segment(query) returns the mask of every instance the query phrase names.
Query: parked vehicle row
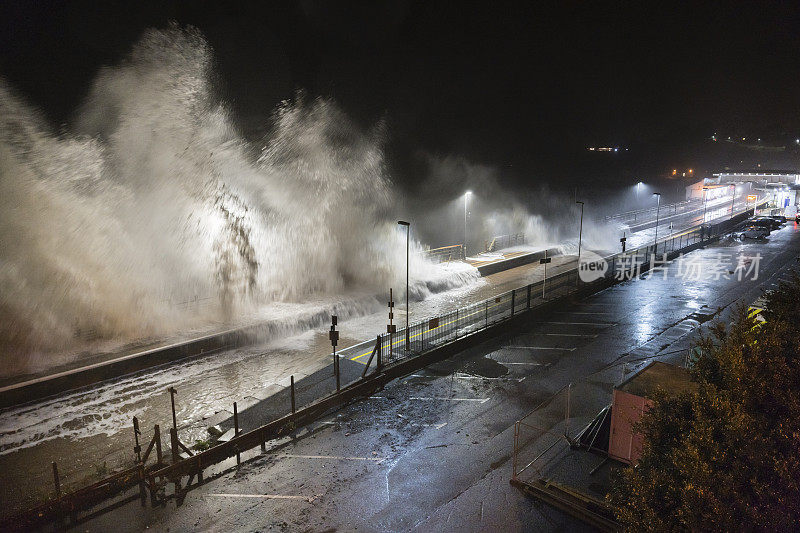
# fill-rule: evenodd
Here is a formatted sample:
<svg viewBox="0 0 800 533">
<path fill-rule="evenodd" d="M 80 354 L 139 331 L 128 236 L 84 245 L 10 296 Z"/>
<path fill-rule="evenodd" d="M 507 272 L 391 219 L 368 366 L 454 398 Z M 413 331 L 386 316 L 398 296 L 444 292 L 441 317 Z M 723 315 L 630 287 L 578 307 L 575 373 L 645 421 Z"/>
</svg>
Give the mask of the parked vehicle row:
<svg viewBox="0 0 800 533">
<path fill-rule="evenodd" d="M 770 215 L 768 216 L 757 216 L 750 219 L 748 225 L 741 234 L 742 238 L 760 239 L 769 236 L 772 230 L 780 229 L 787 220 L 785 216 L 781 215 Z"/>
</svg>

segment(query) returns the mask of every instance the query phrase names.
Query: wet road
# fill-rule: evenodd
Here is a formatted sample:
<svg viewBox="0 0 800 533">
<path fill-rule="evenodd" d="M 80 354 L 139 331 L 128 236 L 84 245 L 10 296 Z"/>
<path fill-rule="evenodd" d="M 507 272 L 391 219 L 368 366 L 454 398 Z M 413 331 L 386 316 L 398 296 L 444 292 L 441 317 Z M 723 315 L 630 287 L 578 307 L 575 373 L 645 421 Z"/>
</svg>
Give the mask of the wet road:
<svg viewBox="0 0 800 533">
<path fill-rule="evenodd" d="M 475 531 L 490 529 L 510 531 L 586 530 L 584 525 L 548 506 L 526 498 L 509 484 L 514 421 L 565 385 L 586 378 L 610 381 L 620 381 L 624 372 L 655 359 L 674 360 L 683 356 L 691 338 L 702 329 L 698 317 L 727 316 L 736 303 L 750 303 L 796 265 L 800 247 L 800 232 L 793 222 L 763 241 L 723 240 L 720 244 L 692 252 L 654 276 L 617 285 L 542 320 L 394 382 L 374 396 L 347 407 L 317 424 L 314 430 L 263 455 L 255 451 L 245 455 L 246 463 L 237 470 L 229 463 L 218 468 L 216 478 L 191 492 L 181 508 L 170 502 L 165 509 L 142 509 L 135 503 L 86 524 L 88 530 L 101 531 L 124 522 L 127 529 L 248 531 L 255 530 Z M 736 270 L 740 255 L 748 268 L 758 265 L 756 280 L 750 272 Z"/>
<path fill-rule="evenodd" d="M 276 390 L 287 386 L 292 374 L 298 380 L 328 365 L 331 359 L 331 347 L 324 328 L 288 336 L 284 339 L 165 366 L 100 384 L 91 389 L 69 393 L 0 412 L 0 470 L 3 482 L 0 486 L 0 496 L 8 509 L 21 508 L 46 498 L 52 489 L 51 461 L 58 462 L 62 488 L 76 487 L 99 479 L 113 469 L 131 463 L 133 442 L 132 417 L 137 416 L 150 435 L 154 424 L 166 426 L 171 417 L 168 387 L 175 386 L 178 391 L 176 401 L 178 425 L 183 439 L 189 443 L 209 438 L 205 428 L 230 416 L 233 401 L 238 401 L 240 406 L 256 402 Z M 432 295 L 420 302 L 412 302 L 411 322 L 440 314 L 472 302 L 482 300 L 541 279 L 543 270 L 536 264 L 505 271 L 458 288 Z M 387 319 L 384 305 L 373 303 L 372 307 L 380 310 L 340 322 L 340 350 L 360 343 L 385 330 Z M 548 268 L 548 276 L 574 266 L 574 257 L 556 257 Z M 405 316 L 401 309 L 394 320 L 404 324 Z"/>
</svg>

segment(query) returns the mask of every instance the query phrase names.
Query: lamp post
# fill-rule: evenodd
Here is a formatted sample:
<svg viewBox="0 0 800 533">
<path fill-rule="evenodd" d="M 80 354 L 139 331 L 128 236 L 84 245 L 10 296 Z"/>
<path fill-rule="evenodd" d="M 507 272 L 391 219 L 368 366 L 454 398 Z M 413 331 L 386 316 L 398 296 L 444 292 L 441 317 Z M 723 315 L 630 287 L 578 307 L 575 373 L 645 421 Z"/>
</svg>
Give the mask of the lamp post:
<svg viewBox="0 0 800 533">
<path fill-rule="evenodd" d="M 637 203 L 638 203 L 640 195 L 640 191 L 642 184 L 642 183 L 640 180 L 636 185 L 636 195 Z"/>
<path fill-rule="evenodd" d="M 466 259 L 467 253 L 467 226 L 468 204 L 468 200 L 471 195 L 472 194 L 470 190 L 466 190 L 464 197 L 464 255 Z"/>
<path fill-rule="evenodd" d="M 706 218 L 707 198 L 707 191 L 710 189 L 707 187 L 703 187 L 703 220 L 701 226 L 701 240 L 704 238 Z"/>
<path fill-rule="evenodd" d="M 660 201 L 661 193 L 657 192 L 653 195 L 657 197 L 657 213 L 655 229 L 654 246 L 654 251 L 657 251 L 657 234 L 659 221 L 660 207 Z"/>
<path fill-rule="evenodd" d="M 577 263 L 578 271 L 580 271 L 581 246 L 582 244 L 582 226 L 584 206 L 584 201 L 576 201 L 576 204 L 579 204 L 581 210 L 579 232 L 579 242 Z M 577 276 L 576 281 L 576 285 L 579 285 L 580 277 L 581 276 Z"/>
<path fill-rule="evenodd" d="M 702 223 L 705 224 L 706 220 L 706 215 L 707 195 L 707 191 L 710 189 L 707 187 L 703 187 L 703 203 L 704 207 L 703 212 L 703 219 Z"/>
<path fill-rule="evenodd" d="M 406 248 L 407 253 L 406 256 L 406 351 L 410 351 L 409 315 L 410 311 L 409 308 L 409 248 L 410 222 L 400 220 L 398 224 L 406 227 L 407 231 Z"/>
<path fill-rule="evenodd" d="M 734 210 L 736 194 L 736 187 L 735 185 L 731 185 L 732 189 L 732 194 L 731 213 L 730 218 L 732 218 L 734 214 Z"/>
</svg>

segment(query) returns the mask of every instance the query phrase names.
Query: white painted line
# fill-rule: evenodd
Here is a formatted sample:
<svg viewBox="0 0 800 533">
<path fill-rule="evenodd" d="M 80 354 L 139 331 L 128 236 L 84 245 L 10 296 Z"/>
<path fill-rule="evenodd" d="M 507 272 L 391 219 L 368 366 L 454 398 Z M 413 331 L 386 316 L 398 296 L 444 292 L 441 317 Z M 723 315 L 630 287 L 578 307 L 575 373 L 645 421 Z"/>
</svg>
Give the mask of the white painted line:
<svg viewBox="0 0 800 533">
<path fill-rule="evenodd" d="M 385 460 L 385 458 L 377 457 L 364 457 L 342 456 L 334 456 L 312 455 L 301 455 L 288 454 L 284 455 L 275 456 L 278 458 L 288 458 L 311 459 L 334 460 L 352 460 L 373 461 L 379 463 Z"/>
<path fill-rule="evenodd" d="M 551 363 L 526 362 L 506 362 L 496 361 L 500 364 L 505 366 L 506 365 L 521 365 L 542 366 L 549 366 Z"/>
<path fill-rule="evenodd" d="M 610 314 L 610 312 L 590 312 L 568 311 L 557 311 L 554 313 L 563 314 L 572 314 L 591 315 L 595 315 Z"/>
<path fill-rule="evenodd" d="M 424 424 L 414 423 L 410 424 L 413 426 L 424 427 L 432 427 L 436 429 L 440 429 L 448 424 L 445 421 L 444 423 L 436 424 Z"/>
<path fill-rule="evenodd" d="M 240 498 L 276 499 L 281 499 L 304 500 L 310 502 L 317 498 L 315 496 L 309 497 L 305 496 L 291 495 L 265 494 L 240 494 L 218 493 L 213 493 L 205 495 L 207 496 L 217 497 Z"/>
<path fill-rule="evenodd" d="M 599 335 L 595 334 L 581 334 L 561 333 L 543 333 L 538 335 L 554 336 L 571 337 L 576 337 L 595 338 Z"/>
<path fill-rule="evenodd" d="M 525 346 L 507 346 L 506 348 L 520 349 L 541 350 L 550 350 L 569 351 L 573 351 L 577 348 L 571 348 L 549 347 Z"/>
<path fill-rule="evenodd" d="M 467 401 L 478 402 L 482 404 L 489 400 L 489 398 L 478 399 L 474 398 L 457 398 L 435 397 L 411 397 L 410 400 L 433 401 L 431 400 L 452 401 Z"/>
<path fill-rule="evenodd" d="M 602 326 L 616 326 L 618 323 L 583 322 L 572 322 L 550 321 L 545 322 L 540 323 L 547 324 L 570 325 L 581 325 Z"/>
<path fill-rule="evenodd" d="M 467 374 L 455 373 L 454 376 L 457 379 L 470 379 L 491 380 L 514 381 L 520 382 L 526 378 L 524 377 L 520 378 L 498 377 L 493 377 L 475 376 Z"/>
</svg>

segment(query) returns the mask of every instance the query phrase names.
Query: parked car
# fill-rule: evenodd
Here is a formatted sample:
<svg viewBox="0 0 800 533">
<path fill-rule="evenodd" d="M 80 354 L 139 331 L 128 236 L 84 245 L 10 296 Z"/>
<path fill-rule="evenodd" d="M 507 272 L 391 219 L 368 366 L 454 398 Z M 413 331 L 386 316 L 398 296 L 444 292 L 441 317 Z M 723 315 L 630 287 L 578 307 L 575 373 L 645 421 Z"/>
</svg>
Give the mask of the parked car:
<svg viewBox="0 0 800 533">
<path fill-rule="evenodd" d="M 770 218 L 776 220 L 781 223 L 785 223 L 787 221 L 785 216 L 781 215 L 771 215 L 767 218 Z"/>
<path fill-rule="evenodd" d="M 777 229 L 781 227 L 781 223 L 774 219 L 767 217 L 759 217 L 751 219 L 750 223 L 754 226 L 763 227 L 769 229 Z"/>
<path fill-rule="evenodd" d="M 742 234 L 742 238 L 760 239 L 766 237 L 770 235 L 770 229 L 760 226 L 753 225 L 745 229 Z"/>
</svg>

